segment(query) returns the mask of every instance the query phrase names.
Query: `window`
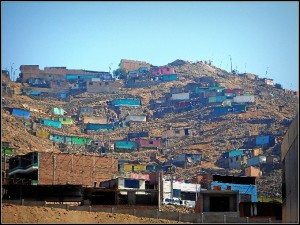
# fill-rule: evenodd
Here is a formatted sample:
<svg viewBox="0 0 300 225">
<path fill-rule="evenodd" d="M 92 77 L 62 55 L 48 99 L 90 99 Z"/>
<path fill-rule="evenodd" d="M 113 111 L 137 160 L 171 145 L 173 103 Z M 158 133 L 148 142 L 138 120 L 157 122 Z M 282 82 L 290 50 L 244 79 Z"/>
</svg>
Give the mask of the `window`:
<svg viewBox="0 0 300 225">
<path fill-rule="evenodd" d="M 109 83 L 107 82 L 105 82 L 105 85 L 109 85 Z"/>
<path fill-rule="evenodd" d="M 91 81 L 90 80 L 89 85 L 93 85 L 93 82 Z"/>
<path fill-rule="evenodd" d="M 151 144 L 152 146 L 153 142 L 152 140 L 148 142 L 150 143 L 148 144 Z"/>
<path fill-rule="evenodd" d="M 175 130 L 175 134 L 180 134 L 180 130 Z"/>
</svg>

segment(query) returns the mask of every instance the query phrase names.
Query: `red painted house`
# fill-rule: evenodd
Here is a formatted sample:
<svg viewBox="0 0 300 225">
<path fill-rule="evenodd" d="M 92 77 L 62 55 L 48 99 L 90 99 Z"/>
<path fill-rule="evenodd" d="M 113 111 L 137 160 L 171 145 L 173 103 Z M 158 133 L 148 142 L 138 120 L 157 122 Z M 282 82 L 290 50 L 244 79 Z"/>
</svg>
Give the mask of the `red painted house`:
<svg viewBox="0 0 300 225">
<path fill-rule="evenodd" d="M 161 140 L 159 139 L 145 139 L 140 138 L 136 139 L 136 141 L 138 145 L 139 148 L 156 148 L 161 147 Z"/>
<path fill-rule="evenodd" d="M 244 93 L 244 89 L 233 89 L 233 93 L 237 95 L 243 95 Z"/>
<path fill-rule="evenodd" d="M 153 67 L 155 68 L 151 68 L 151 73 L 154 75 L 171 74 L 175 74 L 175 72 L 174 68 L 170 67 Z"/>
</svg>

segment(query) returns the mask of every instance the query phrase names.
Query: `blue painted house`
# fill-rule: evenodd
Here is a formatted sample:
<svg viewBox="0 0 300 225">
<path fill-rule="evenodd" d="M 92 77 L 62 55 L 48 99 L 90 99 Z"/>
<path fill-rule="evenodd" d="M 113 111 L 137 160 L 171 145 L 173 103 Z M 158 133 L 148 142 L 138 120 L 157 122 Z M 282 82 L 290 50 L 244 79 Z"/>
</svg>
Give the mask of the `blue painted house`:
<svg viewBox="0 0 300 225">
<path fill-rule="evenodd" d="M 155 172 L 160 170 L 163 168 L 159 165 L 146 165 L 146 170 L 150 172 Z"/>
<path fill-rule="evenodd" d="M 247 108 L 247 106 L 245 105 L 233 105 L 232 107 L 232 111 L 235 112 L 246 112 Z"/>
<path fill-rule="evenodd" d="M 29 110 L 21 109 L 13 108 L 12 111 L 12 115 L 15 116 L 25 118 L 29 118 L 30 116 L 30 112 Z"/>
<path fill-rule="evenodd" d="M 162 74 L 161 77 L 162 81 L 171 81 L 178 80 L 178 75 L 176 74 Z"/>
<path fill-rule="evenodd" d="M 145 72 L 149 72 L 149 71 L 148 67 L 140 67 L 139 70 L 140 73 Z"/>
<path fill-rule="evenodd" d="M 212 114 L 216 115 L 227 114 L 231 112 L 232 108 L 228 106 L 223 106 L 225 107 L 221 106 L 217 106 L 219 107 L 214 107 L 212 113 Z"/>
<path fill-rule="evenodd" d="M 222 158 L 227 158 L 234 157 L 242 155 L 244 155 L 244 150 L 242 149 L 233 149 L 235 150 L 231 150 L 224 153 L 222 153 Z"/>
<path fill-rule="evenodd" d="M 112 100 L 111 103 L 114 106 L 141 106 L 141 101 L 138 99 L 114 99 L 116 100 Z"/>
<path fill-rule="evenodd" d="M 240 202 L 258 202 L 257 195 L 257 187 L 255 183 L 255 177 L 241 177 L 231 176 L 213 175 L 213 180 L 211 183 L 211 190 L 238 190 L 239 192 L 240 198 Z"/>
<path fill-rule="evenodd" d="M 221 188 L 221 190 L 238 190 L 240 195 L 245 196 L 245 197 L 241 197 L 241 201 L 243 201 L 243 199 L 246 199 L 245 202 L 257 202 L 258 201 L 257 196 L 257 187 L 256 185 L 246 184 L 240 184 L 228 183 L 224 183 L 213 181 L 212 183 L 211 181 L 211 186 L 212 190 L 216 190 L 215 188 L 216 186 Z M 247 195 L 250 197 L 246 197 Z M 249 200 L 250 198 L 250 201 Z"/>
<path fill-rule="evenodd" d="M 90 123 L 86 125 L 86 130 L 102 131 L 107 131 L 114 130 L 114 128 L 113 124 L 98 124 Z"/>
<path fill-rule="evenodd" d="M 114 144 L 114 148 L 116 152 L 131 152 L 135 150 L 136 150 L 136 143 L 131 141 L 121 140 L 119 141 L 115 141 Z"/>
<path fill-rule="evenodd" d="M 46 119 L 42 119 L 40 118 L 38 119 L 39 123 L 49 126 L 59 128 L 63 127 L 62 126 L 62 125 L 61 121 L 57 121 Z"/>
<path fill-rule="evenodd" d="M 270 142 L 270 136 L 268 135 L 264 135 L 266 136 L 260 136 L 256 137 L 255 142 L 255 143 L 257 146 L 262 145 L 266 145 L 264 144 L 268 145 Z"/>
<path fill-rule="evenodd" d="M 27 95 L 40 96 L 41 94 L 41 92 L 39 91 L 29 91 L 24 93 Z"/>
</svg>

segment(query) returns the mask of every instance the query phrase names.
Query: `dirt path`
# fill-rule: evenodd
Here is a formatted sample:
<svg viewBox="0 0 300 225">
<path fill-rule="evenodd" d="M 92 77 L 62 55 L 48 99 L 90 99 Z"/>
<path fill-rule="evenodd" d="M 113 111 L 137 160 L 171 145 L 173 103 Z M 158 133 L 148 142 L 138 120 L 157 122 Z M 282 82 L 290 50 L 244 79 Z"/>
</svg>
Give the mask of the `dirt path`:
<svg viewBox="0 0 300 225">
<path fill-rule="evenodd" d="M 136 217 L 131 215 L 99 212 L 70 211 L 70 210 L 61 209 L 46 207 L 34 206 L 36 207 L 26 206 L 20 206 L 9 204 L 2 204 L 2 216 L 1 220 L 2 224 L 13 223 L 55 223 L 59 224 L 66 223 L 89 224 L 104 223 L 108 224 L 111 223 L 133 224 L 138 223 L 179 223 L 178 221 L 161 219 L 148 218 L 140 217 Z"/>
</svg>

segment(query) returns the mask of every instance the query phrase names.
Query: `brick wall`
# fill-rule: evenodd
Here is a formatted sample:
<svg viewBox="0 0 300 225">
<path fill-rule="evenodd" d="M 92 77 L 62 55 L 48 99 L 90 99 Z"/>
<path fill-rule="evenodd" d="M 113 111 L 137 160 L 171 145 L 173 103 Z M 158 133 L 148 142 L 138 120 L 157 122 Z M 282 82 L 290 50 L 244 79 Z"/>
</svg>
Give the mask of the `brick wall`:
<svg viewBox="0 0 300 225">
<path fill-rule="evenodd" d="M 141 67 L 147 67 L 149 71 L 150 69 L 150 64 L 146 62 L 143 61 L 129 60 L 122 59 L 120 63 L 120 67 L 126 71 L 126 73 L 129 71 L 133 70 L 137 70 Z"/>
<path fill-rule="evenodd" d="M 108 93 L 117 92 L 121 86 L 121 84 L 120 82 L 102 81 L 88 81 L 87 80 L 86 85 L 87 92 L 92 93 Z"/>
<path fill-rule="evenodd" d="M 93 181 L 99 182 L 111 179 L 113 175 L 117 174 L 118 170 L 118 163 L 117 159 L 96 156 L 80 155 L 60 153 L 48 153 L 40 153 L 39 180 L 39 184 L 67 184 L 65 183 L 74 184 L 80 184 L 89 186 L 93 186 Z"/>
</svg>

